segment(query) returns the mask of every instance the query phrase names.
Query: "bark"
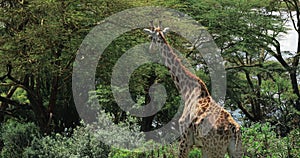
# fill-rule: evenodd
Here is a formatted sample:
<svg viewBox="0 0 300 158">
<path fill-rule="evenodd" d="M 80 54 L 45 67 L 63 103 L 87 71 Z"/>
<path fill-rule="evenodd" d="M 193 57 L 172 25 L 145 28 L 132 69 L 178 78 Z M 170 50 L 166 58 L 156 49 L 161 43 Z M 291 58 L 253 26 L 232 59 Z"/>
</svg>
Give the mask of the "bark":
<svg viewBox="0 0 300 158">
<path fill-rule="evenodd" d="M 43 105 L 43 101 L 42 96 L 41 96 L 39 91 L 40 91 L 41 84 L 39 80 L 39 79 L 32 75 L 26 75 L 27 81 L 24 86 L 25 88 L 26 86 L 27 96 L 28 98 L 32 107 L 32 109 L 37 119 L 37 123 L 42 131 L 45 132 L 47 131 L 47 113 L 45 108 Z"/>
<path fill-rule="evenodd" d="M 28 104 L 24 104 L 17 102 L 19 101 L 12 100 L 8 98 L 0 96 L 0 101 L 4 104 L 8 104 L 18 107 L 23 107 L 28 106 Z M 2 109 L 2 108 L 1 106 L 1 110 L 4 110 L 6 109 Z"/>
<path fill-rule="evenodd" d="M 51 92 L 50 97 L 48 109 L 49 117 L 47 125 L 48 127 L 50 124 L 52 119 L 54 107 L 56 106 L 57 97 L 58 91 L 58 77 L 59 76 L 55 75 L 52 80 Z"/>
<path fill-rule="evenodd" d="M 16 90 L 17 88 L 17 86 L 12 86 L 8 92 L 5 98 L 3 97 L 1 98 L 6 99 L 10 99 Z M 0 104 L 0 109 L 1 111 L 5 110 L 8 106 L 9 103 L 10 105 L 10 101 L 6 102 L 8 101 L 1 100 L 2 102 L 2 104 Z"/>
<path fill-rule="evenodd" d="M 254 115 L 252 115 L 255 121 L 261 121 L 263 119 L 262 112 L 259 100 L 260 98 L 260 94 L 257 89 L 254 85 L 252 81 L 251 80 L 250 75 L 245 69 L 246 78 L 249 85 L 253 94 L 254 96 L 255 94 L 255 98 L 249 98 L 250 104 L 251 102 L 252 110 L 252 114 Z"/>
</svg>

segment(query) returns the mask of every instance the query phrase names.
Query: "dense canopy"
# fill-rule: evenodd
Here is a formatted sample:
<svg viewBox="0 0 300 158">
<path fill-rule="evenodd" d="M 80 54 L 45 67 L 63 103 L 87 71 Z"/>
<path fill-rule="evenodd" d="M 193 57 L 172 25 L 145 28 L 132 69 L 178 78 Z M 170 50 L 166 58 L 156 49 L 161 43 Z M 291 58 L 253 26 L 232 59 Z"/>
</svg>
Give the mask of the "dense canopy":
<svg viewBox="0 0 300 158">
<path fill-rule="evenodd" d="M 91 127 L 81 119 L 76 107 L 72 90 L 72 74 L 73 68 L 76 64 L 75 60 L 83 41 L 91 30 L 103 22 L 108 17 L 125 10 L 137 7 L 159 6 L 176 10 L 190 16 L 207 30 L 220 50 L 225 66 L 227 83 L 226 96 L 223 105 L 243 127 L 243 140 L 246 157 L 297 157 L 300 153 L 300 126 L 300 68 L 299 64 L 300 54 L 300 5 L 298 0 L 190 0 L 186 1 L 176 0 L 162 1 L 99 0 L 73 1 L 55 0 L 0 0 L 0 132 L 0 157 L 78 157 L 158 157 L 163 155 L 169 157 L 176 157 L 177 150 L 176 141 L 171 145 L 155 147 L 155 151 L 148 151 L 142 148 L 134 152 L 98 141 L 98 137 L 114 137 L 114 141 L 120 144 L 133 143 L 140 147 L 144 138 L 148 143 L 152 143 L 144 133 L 160 128 L 167 124 L 177 113 L 181 103 L 180 95 L 166 67 L 156 63 L 148 63 L 140 66 L 130 75 L 129 88 L 131 97 L 136 103 L 134 108 L 143 106 L 151 102 L 151 85 L 159 83 L 164 86 L 167 93 L 166 102 L 156 114 L 145 117 L 131 116 L 129 112 L 119 107 L 111 88 L 111 80 L 114 67 L 123 54 L 136 46 L 150 41 L 142 29 L 136 29 L 126 32 L 112 41 L 105 49 L 98 62 L 95 77 L 95 90 L 82 94 L 87 96 L 88 100 L 82 104 L 93 106 L 93 100 L 97 101 L 96 109 L 121 128 L 104 129 L 93 132 Z M 181 52 L 179 55 L 183 63 L 205 82 L 210 91 L 212 86 L 210 73 L 210 69 L 198 50 L 193 48 L 193 44 L 175 32 L 170 31 L 166 38 L 173 48 Z M 287 42 L 284 38 L 291 29 L 296 35 L 296 50 L 289 50 L 283 49 Z M 196 150 L 191 153 L 189 157 L 196 157 L 202 154 Z M 132 131 L 141 138 L 138 140 L 128 131 Z M 103 118 L 99 117 L 99 121 L 105 125 Z"/>
</svg>

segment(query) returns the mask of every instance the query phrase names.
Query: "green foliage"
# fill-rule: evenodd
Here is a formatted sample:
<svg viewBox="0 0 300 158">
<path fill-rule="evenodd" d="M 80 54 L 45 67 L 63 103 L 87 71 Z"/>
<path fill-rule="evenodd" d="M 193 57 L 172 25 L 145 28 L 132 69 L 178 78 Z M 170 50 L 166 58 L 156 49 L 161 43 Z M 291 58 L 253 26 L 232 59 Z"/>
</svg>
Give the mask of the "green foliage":
<svg viewBox="0 0 300 158">
<path fill-rule="evenodd" d="M 110 151 L 110 147 L 101 142 L 101 140 L 94 133 L 89 127 L 78 127 L 75 129 L 66 129 L 64 133 L 60 134 L 58 133 L 51 135 L 47 136 L 43 136 L 39 134 L 39 128 L 35 124 L 31 123 L 20 123 L 13 120 L 9 120 L 2 125 L 1 130 L 0 140 L 2 140 L 4 144 L 4 148 L 0 152 L 1 157 L 6 158 L 36 157 L 42 158 L 53 157 L 76 157 L 80 158 L 85 157 L 99 157 L 103 158 L 107 157 Z M 105 131 L 108 133 L 110 131 Z"/>
<path fill-rule="evenodd" d="M 142 144 L 136 142 L 137 148 L 133 150 L 129 150 L 117 147 L 117 146 L 111 148 L 100 141 L 108 138 L 112 139 L 118 144 L 124 143 L 124 146 L 129 141 L 133 143 L 138 140 L 135 138 L 142 138 L 138 131 L 134 131 L 132 128 L 128 129 L 128 125 L 116 127 L 106 127 L 95 132 L 91 126 L 81 127 L 74 129 L 66 130 L 61 134 L 57 133 L 50 136 L 40 136 L 38 127 L 32 123 L 21 123 L 11 120 L 10 120 L 2 125 L 0 138 L 4 143 L 4 147 L 1 152 L 1 157 L 6 158 L 31 157 L 79 157 L 77 158 L 86 157 L 132 158 L 153 157 L 164 157 L 173 158 L 177 157 L 178 152 L 177 141 L 172 145 L 160 146 L 150 142 Z M 274 132 L 274 128 L 268 123 L 262 124 L 257 123 L 247 128 L 243 128 L 243 145 L 245 154 L 245 158 L 260 157 L 276 157 L 280 158 L 291 157 L 297 157 L 300 153 L 300 147 L 299 143 L 300 133 L 299 129 L 293 129 L 287 137 L 280 137 Z M 195 158 L 201 156 L 201 149 L 196 148 L 190 152 L 189 158 Z M 100 117 L 101 126 L 108 126 L 107 121 Z M 149 150 L 149 144 L 153 144 L 152 150 Z M 136 132 L 136 137 L 131 132 Z M 132 130 L 128 134 L 128 130 Z"/>
<path fill-rule="evenodd" d="M 29 103 L 29 101 L 27 97 L 27 92 L 24 90 L 20 88 L 17 88 L 13 96 L 12 97 L 13 99 L 19 101 L 21 103 Z"/>
<path fill-rule="evenodd" d="M 286 137 L 279 137 L 274 131 L 274 127 L 272 127 L 269 123 L 261 124 L 258 123 L 254 124 L 248 128 L 243 128 L 243 145 L 245 153 L 245 157 L 250 157 L 248 158 L 257 157 L 269 157 L 267 158 L 279 157 L 277 158 L 293 157 L 300 154 L 300 147 L 299 143 L 300 139 L 299 134 L 299 129 L 296 129 L 292 132 Z"/>
<path fill-rule="evenodd" d="M 104 158 L 108 157 L 108 155 L 110 148 L 95 137 L 92 131 L 87 128 L 79 127 L 75 129 L 74 128 L 73 133 L 69 133 L 72 132 L 67 130 L 62 134 L 56 134 L 52 136 L 46 136 L 39 139 L 38 138 L 34 139 L 30 147 L 26 148 L 23 154 L 24 157 L 37 157 L 41 158 L 54 157 L 66 157 L 64 158 L 71 157 L 77 158 L 88 157 L 99 157 Z"/>
<path fill-rule="evenodd" d="M 21 83 L 6 79 L 0 82 L 1 97 L 6 97 L 17 102 L 30 104 L 33 109 L 9 105 L 3 108 L 0 102 L 0 118 L 2 122 L 2 114 L 26 120 L 32 117 L 35 122 L 39 122 L 43 125 L 48 120 L 47 111 L 43 121 L 39 121 L 41 114 L 49 108 L 53 92 L 57 92 L 56 105 L 52 125 L 59 126 L 62 130 L 67 122 L 72 126 L 78 118 L 69 115 L 76 113 L 72 100 L 71 81 L 72 64 L 78 48 L 86 34 L 104 18 L 125 9 L 139 6 L 158 5 L 176 9 L 190 15 L 207 28 L 220 48 L 227 66 L 228 98 L 226 103 L 234 110 L 239 107 L 248 113 L 245 123 L 247 125 L 254 121 L 267 121 L 272 122 L 273 126 L 269 124 L 254 124 L 248 128 L 244 128 L 243 139 L 246 157 L 296 157 L 300 155 L 299 148 L 299 129 L 291 130 L 299 122 L 295 116 L 300 115 L 291 106 L 293 101 L 297 99 L 289 82 L 289 69 L 276 60 L 268 60 L 270 56 L 278 57 L 270 47 L 276 45 L 276 39 L 279 33 L 285 33 L 282 18 L 267 11 L 282 9 L 276 7 L 272 0 L 263 1 L 259 0 L 192 0 L 185 1 L 177 0 L 163 1 L 101 0 L 73 1 L 51 0 L 13 1 L 5 1 L 0 2 L 0 68 L 0 78 L 7 73 L 6 64 L 11 64 L 13 68 L 11 75 Z M 67 130 L 63 133 L 56 133 L 46 136 L 39 135 L 39 129 L 32 123 L 20 123 L 11 120 L 4 123 L 1 129 L 1 139 L 4 143 L 4 147 L 1 151 L 1 157 L 109 157 L 156 157 L 160 156 L 175 157 L 177 149 L 172 146 L 160 147 L 152 151 L 146 151 L 142 149 L 135 151 L 120 149 L 116 145 L 111 148 L 100 142 L 99 139 L 106 139 L 123 146 L 129 143 L 134 147 L 144 145 L 144 134 L 139 132 L 143 118 L 136 118 L 121 110 L 114 100 L 110 86 L 112 69 L 122 54 L 136 45 L 149 41 L 144 33 L 140 30 L 134 30 L 124 34 L 113 41 L 106 49 L 99 61 L 96 77 L 97 86 L 95 91 L 89 94 L 91 103 L 99 102 L 101 107 L 90 106 L 98 110 L 105 110 L 99 113 L 99 124 L 102 128 L 95 132 L 89 127 L 79 127 L 73 130 Z M 133 99 L 137 102 L 136 106 L 142 106 L 147 103 L 148 88 L 150 82 L 161 83 L 165 86 L 168 95 L 167 102 L 152 120 L 157 124 L 155 128 L 162 126 L 172 118 L 177 111 L 180 101 L 180 97 L 165 67 L 153 64 L 146 64 L 135 70 L 130 79 L 130 91 Z M 210 88 L 208 72 L 198 51 L 191 52 L 182 46 L 187 41 L 170 32 L 168 39 L 170 44 L 188 56 L 193 66 L 204 65 L 195 73 L 205 81 Z M 16 85 L 20 86 L 11 97 L 7 97 L 8 91 Z M 190 157 L 199 157 L 201 152 L 197 149 L 190 152 Z M 281 125 L 290 130 L 286 131 L 280 130 Z M 279 133 L 284 133 L 287 137 L 278 137 Z M 286 65 L 291 65 L 292 59 L 287 61 Z M 59 86 L 55 89 L 55 79 Z M 40 107 L 41 111 L 33 111 Z M 112 122 L 117 123 L 113 127 Z"/>
<path fill-rule="evenodd" d="M 153 146 L 153 148 L 149 149 L 148 147 L 146 150 L 140 149 L 132 151 L 126 150 L 112 148 L 114 149 L 112 149 L 109 157 L 112 158 L 145 158 L 143 157 L 152 158 L 164 157 L 169 158 L 177 158 L 178 156 L 178 146 L 176 141 L 175 143 L 163 146 L 159 145 Z M 189 156 L 189 158 L 196 158 L 201 157 L 201 149 L 197 148 L 191 150 Z"/>
<path fill-rule="evenodd" d="M 109 158 L 136 158 L 143 157 L 147 157 L 147 153 L 143 152 L 136 152 L 127 150 L 113 149 L 109 156 Z"/>
<path fill-rule="evenodd" d="M 1 35 L 0 44 L 0 77 L 11 71 L 11 76 L 16 79 L 10 84 L 6 84 L 6 80 L 0 83 L 1 96 L 24 103 L 28 103 L 36 108 L 31 109 L 35 115 L 35 120 L 42 129 L 46 131 L 42 126 L 47 124 L 49 111 L 54 114 L 52 125 L 54 130 L 59 131 L 66 127 L 69 127 L 79 123 L 79 117 L 76 111 L 73 101 L 71 81 L 72 74 L 72 64 L 74 61 L 77 50 L 81 42 L 88 33 L 99 21 L 112 14 L 123 10 L 133 6 L 133 2 L 121 0 L 95 0 L 81 1 L 77 0 L 73 1 L 49 0 L 45 1 L 41 0 L 23 1 L 5 1 L 0 1 L 0 31 Z M 17 84 L 19 88 L 12 97 L 8 97 L 4 92 L 2 95 L 2 90 L 8 90 Z M 7 70 L 6 64 L 11 64 L 11 70 Z M 10 110 L 7 105 L 3 110 Z M 64 115 L 67 110 L 69 115 Z M 15 117 L 19 116 L 9 115 Z"/>
<path fill-rule="evenodd" d="M 33 123 L 21 123 L 14 120 L 8 120 L 7 122 L 3 123 L 1 129 L 0 140 L 2 140 L 4 144 L 4 147 L 0 153 L 1 157 L 6 158 L 15 158 L 22 157 L 22 153 L 23 153 L 25 148 L 30 146 L 32 141 L 37 137 L 39 136 L 39 130 L 37 126 Z"/>
<path fill-rule="evenodd" d="M 111 152 L 109 157 L 112 158 L 145 158 L 143 157 L 152 158 L 161 157 L 174 158 L 178 157 L 177 149 L 178 148 L 173 145 L 159 146 L 161 145 L 153 145 L 153 147 L 151 148 L 142 148 L 132 151 L 120 149 L 112 149 L 112 152 Z"/>
<path fill-rule="evenodd" d="M 262 124 L 257 123 L 247 128 L 243 128 L 243 135 L 242 133 L 243 138 L 244 158 L 262 157 L 271 158 L 276 158 L 297 157 L 300 153 L 300 143 L 299 145 L 300 137 L 300 130 L 298 129 L 293 130 L 287 137 L 279 137 L 274 131 L 274 126 L 272 126 L 268 123 Z M 173 158 L 177 157 L 178 152 L 178 148 L 175 141 L 175 145 L 167 145 L 163 147 L 155 147 L 150 151 L 141 151 L 143 150 L 132 151 L 117 149 L 112 149 L 110 156 L 112 158 L 135 158 L 148 157 L 152 158 L 159 157 L 167 157 Z M 189 157 L 192 158 L 201 157 L 201 148 L 195 148 L 190 152 Z M 226 158 L 229 156 L 226 154 Z"/>
<path fill-rule="evenodd" d="M 125 121 L 118 124 L 114 124 L 112 121 L 112 117 L 104 112 L 105 111 L 100 111 L 98 116 L 97 129 L 94 133 L 97 138 L 102 141 L 116 148 L 138 148 L 142 146 L 145 144 L 145 140 L 144 135 L 140 130 L 138 124 L 137 126 L 137 121 L 134 117 L 130 117 Z"/>
<path fill-rule="evenodd" d="M 296 157 L 300 155 L 300 129 L 298 128 L 293 130 L 292 130 L 288 136 L 288 137 L 285 138 L 286 142 L 288 145 L 288 154 L 292 156 L 290 157 Z"/>
<path fill-rule="evenodd" d="M 195 149 L 191 150 L 190 155 L 189 153 L 189 158 L 196 158 L 201 157 L 201 149 Z"/>
</svg>

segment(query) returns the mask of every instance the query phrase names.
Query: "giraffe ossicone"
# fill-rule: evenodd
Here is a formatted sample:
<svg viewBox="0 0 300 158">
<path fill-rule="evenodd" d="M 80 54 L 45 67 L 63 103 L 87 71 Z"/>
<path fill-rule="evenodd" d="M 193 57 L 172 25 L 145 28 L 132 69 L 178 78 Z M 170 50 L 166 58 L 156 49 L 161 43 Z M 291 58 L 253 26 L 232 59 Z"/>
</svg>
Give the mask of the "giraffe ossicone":
<svg viewBox="0 0 300 158">
<path fill-rule="evenodd" d="M 198 77 L 187 69 L 182 63 L 180 59 L 166 40 L 165 35 L 168 32 L 169 28 L 162 29 L 162 24 L 161 20 L 156 28 L 151 20 L 150 25 L 151 29 L 145 29 L 143 30 L 151 36 L 151 40 L 150 49 L 157 48 L 161 54 L 164 65 L 168 68 L 174 82 L 181 95 L 184 102 L 184 109 L 179 121 L 179 127 L 181 134 L 181 139 L 179 147 L 179 158 L 187 158 L 191 148 L 195 147 L 201 147 L 202 151 L 202 158 L 219 158 L 224 157 L 227 152 L 228 152 L 231 158 L 238 158 L 242 157 L 242 147 L 240 126 L 233 118 L 231 114 L 213 100 L 204 82 Z"/>
<path fill-rule="evenodd" d="M 156 47 L 154 45 L 154 43 L 158 42 L 162 42 L 158 40 L 161 40 L 157 37 L 159 37 L 159 33 L 157 32 L 161 32 L 162 34 L 166 34 L 169 30 L 169 28 L 167 27 L 162 30 L 161 31 L 162 25 L 161 26 L 162 22 L 160 21 L 159 20 L 159 24 L 156 28 L 154 25 L 153 21 L 150 21 L 150 23 L 151 29 L 149 29 L 145 28 L 144 31 L 149 34 L 149 35 L 152 39 L 151 43 L 149 47 L 150 52 L 154 52 L 153 50 L 155 49 L 152 47 Z"/>
</svg>

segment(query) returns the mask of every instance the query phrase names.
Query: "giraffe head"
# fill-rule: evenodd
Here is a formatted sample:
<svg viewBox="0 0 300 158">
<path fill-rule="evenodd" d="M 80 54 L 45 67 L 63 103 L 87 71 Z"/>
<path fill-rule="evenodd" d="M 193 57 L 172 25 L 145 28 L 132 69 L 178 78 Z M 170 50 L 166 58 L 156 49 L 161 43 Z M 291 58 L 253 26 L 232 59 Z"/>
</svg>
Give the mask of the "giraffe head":
<svg viewBox="0 0 300 158">
<path fill-rule="evenodd" d="M 144 33 L 145 32 L 149 35 L 151 39 L 150 50 L 152 50 L 154 45 L 157 44 L 165 42 L 165 38 L 164 35 L 168 32 L 169 28 L 167 27 L 163 29 L 162 28 L 161 24 L 163 23 L 160 21 L 159 20 L 159 24 L 156 28 L 156 26 L 154 26 L 153 21 L 150 21 L 150 24 L 151 28 L 149 29 L 144 29 Z"/>
</svg>

